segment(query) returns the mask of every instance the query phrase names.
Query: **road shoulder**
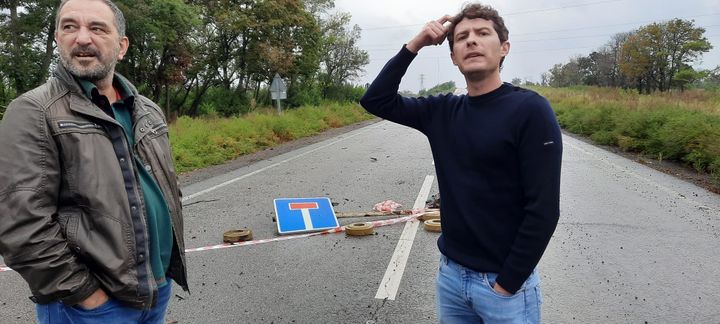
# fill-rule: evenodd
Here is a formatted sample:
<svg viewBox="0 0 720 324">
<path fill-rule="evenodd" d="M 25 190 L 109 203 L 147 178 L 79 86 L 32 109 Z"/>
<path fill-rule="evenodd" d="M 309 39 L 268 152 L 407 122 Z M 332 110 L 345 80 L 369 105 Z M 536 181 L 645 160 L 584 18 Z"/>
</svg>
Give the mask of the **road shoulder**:
<svg viewBox="0 0 720 324">
<path fill-rule="evenodd" d="M 589 138 L 567 132 L 563 129 L 563 134 L 618 155 L 622 156 L 637 163 L 642 164 L 656 170 L 683 180 L 705 189 L 716 194 L 720 194 L 720 182 L 714 180 L 710 174 L 696 171 L 695 169 L 677 162 L 656 159 L 636 152 L 628 152 L 614 146 L 602 145 L 595 143 Z"/>
<path fill-rule="evenodd" d="M 182 187 L 233 171 L 251 164 L 309 145 L 320 142 L 333 137 L 376 123 L 383 120 L 379 118 L 375 118 L 370 120 L 357 123 L 337 128 L 330 129 L 322 133 L 316 135 L 287 142 L 253 153 L 244 155 L 223 164 L 208 167 L 183 173 L 178 176 L 180 185 Z"/>
</svg>

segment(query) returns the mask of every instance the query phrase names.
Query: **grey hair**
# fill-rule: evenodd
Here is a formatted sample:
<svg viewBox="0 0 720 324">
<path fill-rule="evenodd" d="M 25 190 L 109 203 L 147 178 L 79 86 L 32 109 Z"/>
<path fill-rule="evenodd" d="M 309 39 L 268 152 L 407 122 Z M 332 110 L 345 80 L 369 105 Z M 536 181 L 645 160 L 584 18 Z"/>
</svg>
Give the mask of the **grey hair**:
<svg viewBox="0 0 720 324">
<path fill-rule="evenodd" d="M 126 21 L 123 12 L 119 9 L 115 3 L 110 0 L 97 0 L 103 2 L 110 8 L 114 15 L 114 20 L 115 26 L 118 31 L 120 37 L 124 37 L 126 30 Z M 59 26 L 60 12 L 66 3 L 72 0 L 62 0 L 56 11 L 55 25 L 56 31 Z"/>
</svg>

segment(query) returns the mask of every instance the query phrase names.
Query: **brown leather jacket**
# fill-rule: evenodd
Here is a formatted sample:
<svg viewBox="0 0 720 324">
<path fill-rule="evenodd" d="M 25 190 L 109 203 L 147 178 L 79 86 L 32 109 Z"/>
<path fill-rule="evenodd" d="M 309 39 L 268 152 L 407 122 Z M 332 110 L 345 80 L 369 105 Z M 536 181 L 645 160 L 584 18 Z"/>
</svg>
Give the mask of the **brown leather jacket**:
<svg viewBox="0 0 720 324">
<path fill-rule="evenodd" d="M 132 113 L 136 145 L 130 150 L 120 125 L 89 100 L 75 80 L 63 67 L 59 66 L 52 77 L 43 85 L 22 95 L 10 104 L 0 125 L 0 253 L 7 265 L 19 273 L 29 285 L 33 301 L 43 304 L 58 300 L 68 305 L 76 304 L 101 287 L 112 297 L 131 307 L 148 308 L 155 304 L 157 289 L 147 254 L 149 250 L 145 208 L 133 157 L 138 157 L 158 184 L 168 205 L 173 225 L 174 245 L 168 274 L 187 291 L 181 200 L 168 135 L 168 129 L 162 110 L 148 99 L 142 96 L 125 80 L 135 96 Z"/>
</svg>

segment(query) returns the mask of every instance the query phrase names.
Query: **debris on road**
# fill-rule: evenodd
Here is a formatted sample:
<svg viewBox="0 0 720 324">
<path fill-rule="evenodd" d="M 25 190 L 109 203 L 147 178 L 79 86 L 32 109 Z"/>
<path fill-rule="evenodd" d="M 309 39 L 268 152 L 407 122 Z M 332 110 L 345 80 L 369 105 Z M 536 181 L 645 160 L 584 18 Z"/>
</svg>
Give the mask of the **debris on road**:
<svg viewBox="0 0 720 324">
<path fill-rule="evenodd" d="M 417 218 L 421 221 L 423 221 L 437 219 L 439 220 L 441 217 L 440 211 L 436 209 L 426 209 L 424 213 L 423 213 Z"/>
<path fill-rule="evenodd" d="M 251 230 L 246 228 L 242 228 L 244 229 L 226 231 L 223 235 L 223 242 L 228 243 L 233 243 L 245 241 L 250 241 L 253 239 Z"/>
<path fill-rule="evenodd" d="M 441 223 L 440 219 L 432 219 L 424 221 L 424 228 L 426 231 L 433 232 L 441 232 Z"/>
<path fill-rule="evenodd" d="M 439 193 L 432 195 L 426 202 L 426 208 L 440 208 L 440 193 Z"/>
<path fill-rule="evenodd" d="M 345 226 L 345 231 L 348 236 L 361 236 L 372 235 L 374 231 L 373 228 L 373 224 L 368 222 L 363 222 L 361 223 L 355 223 Z"/>
<path fill-rule="evenodd" d="M 402 204 L 395 202 L 391 200 L 388 200 L 381 202 L 374 205 L 373 210 L 382 212 L 387 211 L 393 211 L 398 209 L 402 207 Z"/>
</svg>

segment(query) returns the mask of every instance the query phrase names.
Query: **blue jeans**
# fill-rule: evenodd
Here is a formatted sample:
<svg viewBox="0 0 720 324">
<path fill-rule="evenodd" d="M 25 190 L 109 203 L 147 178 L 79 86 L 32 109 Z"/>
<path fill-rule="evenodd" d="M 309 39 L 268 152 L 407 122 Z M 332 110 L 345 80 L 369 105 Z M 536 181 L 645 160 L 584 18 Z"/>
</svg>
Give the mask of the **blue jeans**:
<svg viewBox="0 0 720 324">
<path fill-rule="evenodd" d="M 152 309 L 142 310 L 124 306 L 112 298 L 103 304 L 91 310 L 87 310 L 78 305 L 72 306 L 67 306 L 59 302 L 55 302 L 43 305 L 37 303 L 36 308 L 38 323 L 43 324 L 88 324 L 92 323 L 113 324 L 147 323 L 158 324 L 164 324 L 164 320 L 165 314 L 172 291 L 172 283 L 168 282 L 165 286 L 158 289 L 158 297 L 156 305 Z"/>
<path fill-rule="evenodd" d="M 513 296 L 503 296 L 494 291 L 493 287 L 498 273 L 489 273 L 477 272 L 467 268 L 441 255 L 439 270 L 436 284 L 437 308 L 440 323 L 446 324 L 467 323 L 505 323 L 509 324 L 522 323 L 540 323 L 541 294 L 539 286 L 539 276 L 535 270 L 518 291 Z"/>
</svg>

